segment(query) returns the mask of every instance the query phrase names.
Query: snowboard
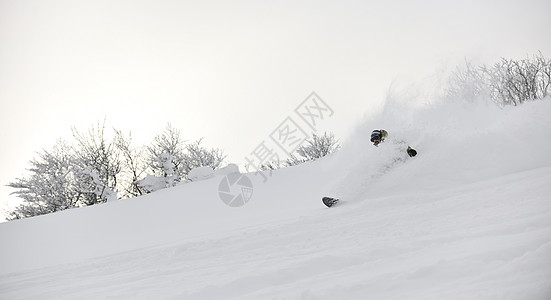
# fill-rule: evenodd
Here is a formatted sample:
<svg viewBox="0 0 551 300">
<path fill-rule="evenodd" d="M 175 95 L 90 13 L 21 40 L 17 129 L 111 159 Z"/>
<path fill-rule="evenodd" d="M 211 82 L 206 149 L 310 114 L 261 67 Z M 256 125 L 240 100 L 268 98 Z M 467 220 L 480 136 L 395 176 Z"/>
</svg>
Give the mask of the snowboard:
<svg viewBox="0 0 551 300">
<path fill-rule="evenodd" d="M 327 207 L 330 207 L 337 203 L 338 203 L 339 199 L 334 198 L 330 197 L 324 197 L 323 196 L 322 201 Z"/>
</svg>

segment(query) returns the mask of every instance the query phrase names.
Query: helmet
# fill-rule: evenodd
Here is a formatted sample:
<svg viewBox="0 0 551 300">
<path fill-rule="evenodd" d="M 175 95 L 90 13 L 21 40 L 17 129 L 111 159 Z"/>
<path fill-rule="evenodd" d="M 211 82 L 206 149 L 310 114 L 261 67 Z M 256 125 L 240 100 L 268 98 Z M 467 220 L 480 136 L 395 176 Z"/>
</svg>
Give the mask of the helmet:
<svg viewBox="0 0 551 300">
<path fill-rule="evenodd" d="M 384 141 L 384 140 L 388 133 L 384 130 L 374 130 L 371 135 L 371 142 L 373 142 L 376 147 L 380 142 Z"/>
<path fill-rule="evenodd" d="M 377 145 L 382 141 L 382 136 L 380 131 L 378 130 L 374 130 L 371 135 L 370 141 Z"/>
</svg>

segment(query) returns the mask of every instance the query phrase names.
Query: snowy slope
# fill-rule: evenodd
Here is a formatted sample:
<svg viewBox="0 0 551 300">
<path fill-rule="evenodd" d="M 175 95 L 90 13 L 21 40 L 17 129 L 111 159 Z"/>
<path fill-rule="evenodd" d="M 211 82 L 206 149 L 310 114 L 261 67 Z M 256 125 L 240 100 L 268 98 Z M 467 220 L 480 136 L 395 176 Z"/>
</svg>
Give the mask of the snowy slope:
<svg viewBox="0 0 551 300">
<path fill-rule="evenodd" d="M 551 158 L 551 101 L 540 101 L 501 110 L 489 105 L 451 103 L 413 109 L 390 102 L 381 114 L 365 122 L 337 154 L 319 161 L 277 171 L 264 183 L 261 177 L 248 174 L 254 185 L 253 199 L 241 208 L 229 208 L 218 197 L 219 177 L 156 192 L 143 197 L 0 224 L 0 299 L 551 299 Z M 369 132 L 377 127 L 389 130 L 391 138 L 379 147 L 372 147 L 368 141 Z M 343 198 L 342 205 L 327 210 L 319 200 L 324 194 Z M 409 143 L 419 151 L 418 157 L 408 158 L 403 150 Z"/>
</svg>

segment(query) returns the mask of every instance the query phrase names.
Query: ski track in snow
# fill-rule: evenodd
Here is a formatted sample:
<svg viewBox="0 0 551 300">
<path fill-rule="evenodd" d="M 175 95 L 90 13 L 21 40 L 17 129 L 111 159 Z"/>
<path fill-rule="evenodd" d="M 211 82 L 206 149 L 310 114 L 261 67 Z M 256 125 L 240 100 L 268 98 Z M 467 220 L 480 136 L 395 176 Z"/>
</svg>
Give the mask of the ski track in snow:
<svg viewBox="0 0 551 300">
<path fill-rule="evenodd" d="M 418 137 L 418 158 L 395 161 L 398 154 L 390 146 L 375 148 L 362 141 L 349 145 L 336 155 L 317 162 L 275 172 L 265 185 L 254 175 L 254 199 L 243 208 L 228 208 L 216 197 L 217 178 L 154 193 L 145 197 L 14 222 L 0 224 L 0 265 L 7 268 L 0 272 L 0 299 L 405 299 L 551 299 L 551 169 L 549 133 L 551 104 L 548 100 L 501 112 L 499 117 L 490 117 L 480 107 L 475 115 L 457 112 L 456 119 Z M 329 192 L 346 195 L 336 207 L 326 209 L 320 199 Z M 71 226 L 83 218 L 106 221 L 95 230 Z M 58 237 L 55 244 L 47 244 L 48 231 L 65 227 L 67 238 Z M 463 117 L 478 131 L 468 133 L 454 124 Z M 525 132 L 518 144 L 512 135 L 517 129 Z M 33 254 L 43 259 L 26 261 Z M 456 135 L 439 132 L 444 127 Z M 476 119 L 479 113 L 489 119 Z M 366 128 L 379 128 L 367 123 Z"/>
</svg>

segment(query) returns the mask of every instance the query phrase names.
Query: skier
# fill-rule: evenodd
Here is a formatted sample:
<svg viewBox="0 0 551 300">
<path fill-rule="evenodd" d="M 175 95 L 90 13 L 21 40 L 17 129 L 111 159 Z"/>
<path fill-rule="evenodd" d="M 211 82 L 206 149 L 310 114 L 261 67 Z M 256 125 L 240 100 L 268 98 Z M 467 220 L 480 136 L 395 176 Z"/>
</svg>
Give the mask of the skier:
<svg viewBox="0 0 551 300">
<path fill-rule="evenodd" d="M 386 139 L 388 135 L 388 131 L 381 129 L 372 131 L 370 140 L 374 146 L 377 146 Z M 339 198 L 328 197 L 322 197 L 322 201 L 328 208 L 340 202 Z M 397 145 L 400 147 L 406 146 L 406 142 L 402 140 L 391 139 L 389 143 Z M 411 157 L 417 156 L 417 151 L 409 146 L 408 146 L 406 150 L 407 154 Z"/>
<path fill-rule="evenodd" d="M 371 139 L 370 139 L 374 144 L 374 146 L 376 146 L 384 140 L 388 134 L 386 130 L 381 129 L 379 130 L 373 130 L 373 132 L 371 134 Z"/>
<path fill-rule="evenodd" d="M 381 142 L 383 142 L 388 135 L 388 131 L 381 129 L 377 130 L 373 130 L 371 134 L 371 139 L 370 139 L 374 146 L 378 146 Z M 410 157 L 413 157 L 417 155 L 417 151 L 409 146 L 408 147 L 406 151 L 407 153 Z"/>
</svg>

